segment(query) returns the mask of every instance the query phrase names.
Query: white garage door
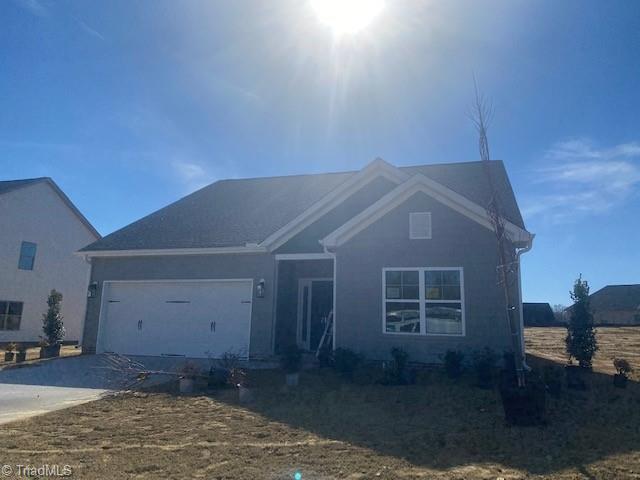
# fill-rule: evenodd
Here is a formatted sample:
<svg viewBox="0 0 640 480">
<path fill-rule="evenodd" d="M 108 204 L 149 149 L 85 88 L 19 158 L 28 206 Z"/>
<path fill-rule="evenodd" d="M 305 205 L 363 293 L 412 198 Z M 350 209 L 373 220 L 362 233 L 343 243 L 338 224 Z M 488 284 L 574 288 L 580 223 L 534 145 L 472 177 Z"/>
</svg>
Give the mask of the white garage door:
<svg viewBox="0 0 640 480">
<path fill-rule="evenodd" d="M 98 351 L 134 355 L 149 355 L 153 356 L 174 355 L 196 358 L 219 357 L 226 352 L 234 352 L 246 357 L 249 352 L 249 344 L 251 316 L 252 280 L 208 280 L 198 281 L 104 282 L 102 308 L 99 327 Z"/>
</svg>

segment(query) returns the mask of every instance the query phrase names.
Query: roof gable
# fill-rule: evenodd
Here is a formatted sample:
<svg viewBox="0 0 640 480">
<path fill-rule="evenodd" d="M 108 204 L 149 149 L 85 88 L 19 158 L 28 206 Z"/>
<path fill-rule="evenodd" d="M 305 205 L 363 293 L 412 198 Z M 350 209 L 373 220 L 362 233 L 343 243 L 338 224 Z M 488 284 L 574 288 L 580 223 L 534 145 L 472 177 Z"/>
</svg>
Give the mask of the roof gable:
<svg viewBox="0 0 640 480">
<path fill-rule="evenodd" d="M 416 174 L 398 186 L 393 190 L 321 240 L 322 245 L 330 249 L 340 246 L 373 223 L 403 203 L 416 193 L 421 192 L 426 194 L 445 205 L 475 221 L 486 228 L 493 230 L 493 225 L 485 208 L 481 207 L 463 196 L 421 174 Z M 525 230 L 505 219 L 505 230 L 510 239 L 515 243 L 524 245 L 531 242 L 532 236 Z"/>
<path fill-rule="evenodd" d="M 269 249 L 276 249 L 290 239 L 343 202 L 357 191 L 377 178 L 386 178 L 397 185 L 410 177 L 405 173 L 381 159 L 377 158 L 360 171 L 354 174 L 338 187 L 330 192 L 283 227 L 272 234 L 261 243 Z"/>
<path fill-rule="evenodd" d="M 380 176 L 357 189 L 332 209 L 294 235 L 273 251 L 277 253 L 303 253 L 324 252 L 319 240 L 349 220 L 397 186 L 396 182 Z"/>
<path fill-rule="evenodd" d="M 633 284 L 631 285 L 608 285 L 590 295 L 590 303 L 594 310 L 640 310 L 640 284 Z"/>
<path fill-rule="evenodd" d="M 43 183 L 49 185 L 65 204 L 76 216 L 83 224 L 97 239 L 102 238 L 100 234 L 79 210 L 67 196 L 50 177 L 38 177 L 40 178 L 0 181 L 0 195 L 6 194 L 16 190 Z"/>
</svg>

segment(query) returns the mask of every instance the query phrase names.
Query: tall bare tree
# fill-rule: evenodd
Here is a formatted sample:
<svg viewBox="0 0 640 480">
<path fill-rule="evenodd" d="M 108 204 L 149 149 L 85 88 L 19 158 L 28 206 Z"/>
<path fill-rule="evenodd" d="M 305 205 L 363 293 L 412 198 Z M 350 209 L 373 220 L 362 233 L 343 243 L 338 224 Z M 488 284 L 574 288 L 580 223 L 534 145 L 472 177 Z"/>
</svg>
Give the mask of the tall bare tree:
<svg viewBox="0 0 640 480">
<path fill-rule="evenodd" d="M 524 352 L 520 338 L 519 324 L 516 314 L 516 299 L 513 294 L 518 274 L 518 264 L 515 253 L 515 247 L 507 235 L 506 231 L 500 194 L 497 187 L 490 161 L 490 152 L 487 132 L 489 124 L 493 115 L 493 107 L 483 95 L 479 93 L 475 78 L 474 77 L 475 100 L 470 116 L 478 134 L 478 147 L 490 188 L 490 196 L 486 206 L 486 210 L 495 233 L 498 257 L 497 272 L 498 283 L 503 293 L 506 310 L 505 315 L 514 354 L 518 385 L 522 387 L 526 384 L 524 372 L 525 364 Z"/>
</svg>

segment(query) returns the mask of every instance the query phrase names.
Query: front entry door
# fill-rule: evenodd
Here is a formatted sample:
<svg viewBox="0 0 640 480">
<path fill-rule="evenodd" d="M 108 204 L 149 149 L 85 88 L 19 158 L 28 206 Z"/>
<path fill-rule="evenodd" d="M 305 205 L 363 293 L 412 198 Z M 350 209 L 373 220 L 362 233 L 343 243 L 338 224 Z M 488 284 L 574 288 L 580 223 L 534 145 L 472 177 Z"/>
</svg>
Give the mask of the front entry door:
<svg viewBox="0 0 640 480">
<path fill-rule="evenodd" d="M 299 279 L 298 306 L 298 318 L 297 331 L 298 345 L 302 348 L 309 351 L 315 351 L 324 332 L 329 314 L 333 307 L 333 281 L 330 279 Z"/>
</svg>

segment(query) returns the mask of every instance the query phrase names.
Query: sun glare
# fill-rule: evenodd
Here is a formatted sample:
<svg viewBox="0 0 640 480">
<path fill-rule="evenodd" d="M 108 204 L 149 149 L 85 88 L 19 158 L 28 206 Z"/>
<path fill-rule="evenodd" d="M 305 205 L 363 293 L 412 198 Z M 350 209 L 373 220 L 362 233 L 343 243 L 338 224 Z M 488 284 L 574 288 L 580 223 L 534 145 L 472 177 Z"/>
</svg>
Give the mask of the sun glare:
<svg viewBox="0 0 640 480">
<path fill-rule="evenodd" d="M 384 0 L 311 0 L 311 3 L 320 21 L 328 25 L 337 35 L 348 34 L 354 34 L 360 31 L 372 22 L 380 13 L 384 7 Z"/>
</svg>

